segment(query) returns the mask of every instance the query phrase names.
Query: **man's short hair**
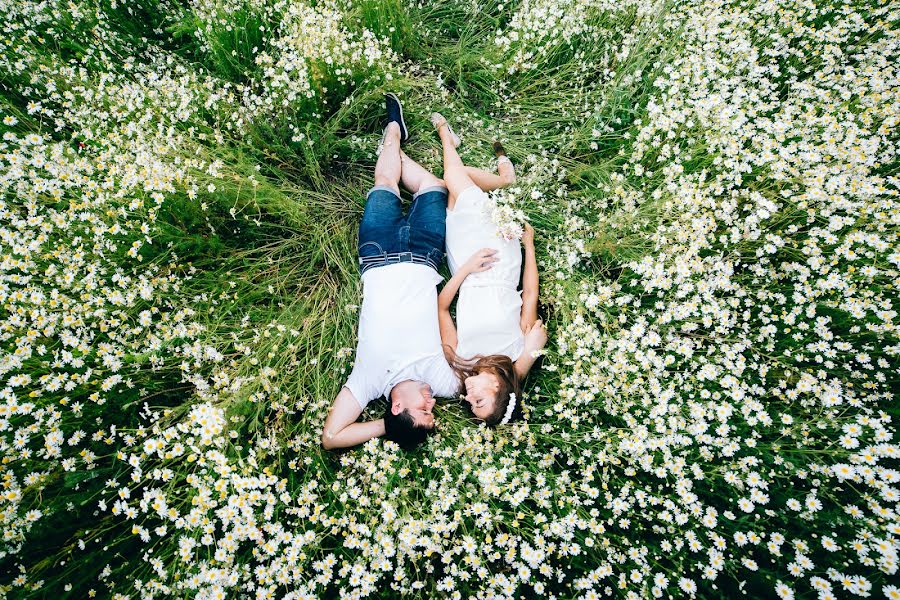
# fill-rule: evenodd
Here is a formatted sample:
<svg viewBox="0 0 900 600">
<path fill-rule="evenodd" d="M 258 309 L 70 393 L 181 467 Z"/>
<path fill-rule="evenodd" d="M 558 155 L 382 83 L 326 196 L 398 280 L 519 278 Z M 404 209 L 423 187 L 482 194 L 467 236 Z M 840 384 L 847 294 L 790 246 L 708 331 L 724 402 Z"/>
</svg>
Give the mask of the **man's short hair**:
<svg viewBox="0 0 900 600">
<path fill-rule="evenodd" d="M 421 443 L 425 441 L 430 430 L 416 424 L 408 409 L 405 409 L 397 415 L 393 414 L 391 403 L 389 400 L 384 414 L 385 434 L 386 438 L 398 444 L 403 450 L 411 450 Z"/>
</svg>

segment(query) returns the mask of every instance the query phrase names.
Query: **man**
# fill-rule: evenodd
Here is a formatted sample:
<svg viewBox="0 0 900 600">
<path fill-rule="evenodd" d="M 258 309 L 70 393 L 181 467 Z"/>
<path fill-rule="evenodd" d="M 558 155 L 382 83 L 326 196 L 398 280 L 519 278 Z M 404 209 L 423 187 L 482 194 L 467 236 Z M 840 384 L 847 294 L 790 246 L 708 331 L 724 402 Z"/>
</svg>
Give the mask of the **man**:
<svg viewBox="0 0 900 600">
<path fill-rule="evenodd" d="M 460 384 L 443 355 L 438 327 L 436 286 L 442 279 L 437 270 L 444 258 L 447 191 L 444 182 L 413 161 L 401 151 L 400 146 L 409 137 L 399 100 L 394 94 L 386 94 L 387 121 L 376 164 L 374 186 L 368 193 L 363 217 L 359 230 L 359 259 L 363 288 L 363 301 L 360 312 L 357 349 L 353 370 L 335 400 L 323 427 L 322 444 L 327 449 L 349 447 L 382 435 L 408 449 L 423 441 L 434 426 L 432 411 L 435 396 L 454 396 Z M 383 395 L 389 400 L 384 417 L 373 421 L 357 423 L 357 419 L 369 402 Z M 399 186 L 400 181 L 415 195 L 408 215 L 403 216 Z"/>
</svg>

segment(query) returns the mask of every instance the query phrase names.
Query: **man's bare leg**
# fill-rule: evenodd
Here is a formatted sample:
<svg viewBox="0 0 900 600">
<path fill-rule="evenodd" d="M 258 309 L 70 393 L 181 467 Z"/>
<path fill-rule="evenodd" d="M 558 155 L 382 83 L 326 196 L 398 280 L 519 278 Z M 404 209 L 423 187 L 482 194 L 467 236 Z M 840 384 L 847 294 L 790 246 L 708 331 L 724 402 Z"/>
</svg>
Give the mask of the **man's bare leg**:
<svg viewBox="0 0 900 600">
<path fill-rule="evenodd" d="M 401 149 L 400 156 L 402 165 L 401 174 L 401 180 L 404 187 L 414 194 L 430 187 L 445 186 L 445 182 L 433 174 L 407 155 Z"/>
<path fill-rule="evenodd" d="M 401 177 L 402 166 L 400 155 L 400 128 L 397 122 L 392 121 L 386 125 L 382 149 L 375 166 L 375 186 L 384 186 L 390 189 L 400 196 L 399 184 Z"/>
</svg>

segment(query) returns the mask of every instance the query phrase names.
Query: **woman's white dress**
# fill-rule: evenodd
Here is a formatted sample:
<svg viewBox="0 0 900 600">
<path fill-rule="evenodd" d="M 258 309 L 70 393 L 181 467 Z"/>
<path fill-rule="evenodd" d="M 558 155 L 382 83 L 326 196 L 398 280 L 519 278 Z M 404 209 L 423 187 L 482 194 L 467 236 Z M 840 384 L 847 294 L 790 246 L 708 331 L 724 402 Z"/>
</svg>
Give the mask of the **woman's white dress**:
<svg viewBox="0 0 900 600">
<path fill-rule="evenodd" d="M 461 192 L 452 211 L 448 209 L 446 223 L 446 245 L 449 265 L 453 275 L 476 251 L 487 247 L 497 249 L 499 261 L 494 263 L 491 269 L 468 275 L 460 287 L 456 311 L 456 321 L 458 341 L 456 352 L 459 356 L 467 359 L 478 355 L 503 354 L 515 361 L 524 349 L 524 336 L 520 327 L 522 300 L 518 288 L 522 260 L 519 240 L 505 240 L 497 235 L 495 226 L 486 210 L 489 199 L 486 193 L 475 185 Z"/>
</svg>

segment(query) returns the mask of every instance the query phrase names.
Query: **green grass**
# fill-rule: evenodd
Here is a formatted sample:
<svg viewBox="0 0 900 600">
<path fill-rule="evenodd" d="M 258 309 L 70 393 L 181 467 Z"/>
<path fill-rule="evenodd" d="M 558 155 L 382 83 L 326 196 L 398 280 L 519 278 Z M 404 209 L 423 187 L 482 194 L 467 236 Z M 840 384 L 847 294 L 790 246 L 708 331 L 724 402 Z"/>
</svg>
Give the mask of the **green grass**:
<svg viewBox="0 0 900 600">
<path fill-rule="evenodd" d="M 719 336 L 696 315 L 660 322 L 661 305 L 677 302 L 673 291 L 646 291 L 634 265 L 662 253 L 652 236 L 682 218 L 665 183 L 660 140 L 653 143 L 641 162 L 656 172 L 641 179 L 628 170 L 636 136 L 670 64 L 683 58 L 681 2 L 657 3 L 651 12 L 589 10 L 580 35 L 554 38 L 531 70 L 509 68 L 520 41 L 503 53 L 493 41 L 525 3 L 375 0 L 342 3 L 344 28 L 371 31 L 398 55 L 382 74 L 353 67 L 342 84 L 333 64 L 312 59 L 317 96 L 275 106 L 263 117 L 234 126 L 238 100 L 217 92 L 246 84 L 256 93 L 264 73 L 255 60 L 279 34 L 283 3 L 245 4 L 197 36 L 205 17 L 192 5 L 149 0 L 126 4 L 101 1 L 34 25 L 0 65 L 0 108 L 18 119 L 17 134 L 36 132 L 76 149 L 89 165 L 112 139 L 128 138 L 133 115 L 146 115 L 137 128 L 183 134 L 188 142 L 161 156 L 196 188 L 168 190 L 139 261 L 128 258 L 132 232 L 104 255 L 110 271 L 178 276 L 175 288 L 122 310 L 122 320 L 133 324 L 143 309 L 190 310 L 196 330 L 167 337 L 158 348 L 125 355 L 125 377 L 102 407 L 89 400 L 99 384 L 35 396 L 41 411 L 61 410 L 60 425 L 67 435 L 84 429 L 97 466 L 67 470 L 40 455 L 44 433 L 33 434 L 31 458 L 9 464 L 18 477 L 46 469 L 45 483 L 24 487 L 22 511 L 38 507 L 48 515 L 22 537 L 22 551 L 0 557 L 0 591 L 11 596 L 134 592 L 132 581 L 156 578 L 151 559 L 161 560 L 173 583 L 194 573 L 178 557 L 178 538 L 201 539 L 198 527 L 173 527 L 143 544 L 131 526 L 162 524 L 150 509 L 133 520 L 109 513 L 121 485 L 131 485 L 131 503 L 158 486 L 185 515 L 202 500 L 191 482 L 213 470 L 201 450 L 167 458 L 144 457 L 147 469 L 133 482 L 127 460 L 147 438 L 176 430 L 202 401 L 194 383 L 203 380 L 227 421 L 218 449 L 228 461 L 217 476 L 274 474 L 288 494 L 269 519 L 314 537 L 304 548 L 304 568 L 331 555 L 343 566 L 375 555 L 346 545 L 363 528 L 399 540 L 379 503 L 396 507 L 399 520 L 428 522 L 445 499 L 460 511 L 459 528 L 436 535 L 441 541 L 509 535 L 529 543 L 549 534 L 546 519 L 590 521 L 569 539 L 592 551 L 546 558 L 550 567 L 584 577 L 606 556 L 619 556 L 623 578 L 644 559 L 624 556 L 636 545 L 651 549 L 655 570 L 675 579 L 704 560 L 662 548 L 681 532 L 658 528 L 660 504 L 629 509 L 630 525 L 621 525 L 608 503 L 623 490 L 639 489 L 650 497 L 680 503 L 672 489 L 682 476 L 649 474 L 623 447 L 655 417 L 638 394 L 611 394 L 599 383 L 571 383 L 624 355 L 636 365 L 645 357 L 612 345 L 621 329 L 648 320 L 663 336 L 655 351 L 675 358 L 663 371 L 668 381 L 726 393 L 720 381 L 697 380 L 698 361 L 664 345 L 696 340 L 711 357 L 733 338 Z M 356 262 L 356 237 L 382 126 L 383 92 L 400 94 L 412 137 L 404 151 L 438 174 L 441 169 L 440 145 L 427 116 L 436 109 L 447 116 L 464 140 L 459 153 L 469 165 L 492 167 L 491 141 L 501 138 L 517 168 L 523 193 L 517 201 L 535 227 L 542 288 L 540 313 L 548 325 L 551 345 L 525 385 L 530 421 L 515 432 L 477 428 L 460 401 L 446 400 L 435 409 L 441 427 L 428 445 L 411 453 L 390 453 L 381 445 L 339 453 L 321 450 L 319 436 L 328 407 L 352 368 L 361 289 Z M 825 368 L 813 359 L 789 356 L 819 339 L 813 328 L 746 350 L 752 361 L 772 368 L 767 378 L 753 365 L 742 382 L 768 391 L 766 411 L 795 416 L 796 426 L 773 427 L 729 461 L 714 462 L 698 448 L 658 449 L 647 454 L 655 467 L 676 456 L 704 469 L 692 491 L 725 512 L 725 471 L 754 457 L 773 472 L 773 505 L 819 488 L 805 477 L 774 476 L 785 455 L 804 469 L 817 452 L 844 461 L 847 453 L 806 441 L 807 425 L 834 440 L 857 413 L 787 401 L 778 388 L 816 370 L 838 380 L 879 389 L 896 388 L 897 358 L 882 349 L 896 338 L 871 331 L 878 321 L 869 315 L 862 330 L 836 295 L 817 299 L 817 315 L 829 318 L 835 335 L 888 364 L 871 377 L 848 363 Z M 188 77 L 198 92 L 186 118 L 175 118 L 167 97 L 141 97 L 124 117 L 114 96 L 99 103 L 90 118 L 96 133 L 68 121 L 67 111 L 102 86 L 107 70 L 127 80 L 136 75 L 123 65 L 125 56 L 140 60 L 166 56 L 173 78 Z M 826 218 L 813 219 L 785 193 L 801 183 L 758 168 L 745 175 L 741 190 L 784 205 L 765 226 L 790 240 L 772 259 L 780 264 L 806 261 L 800 246 Z M 804 286 L 761 279 L 749 270 L 766 239 L 747 239 L 700 255 L 742 261 L 733 279 L 742 287 L 786 296 L 778 311 L 792 309 Z M 703 583 L 704 596 L 771 595 L 775 579 L 785 579 L 783 566 L 760 558 L 761 572 L 748 576 L 734 555 L 717 587 Z M 717 174 L 719 156 L 695 123 L 670 143 L 692 156 L 681 164 L 688 174 Z M 515 505 L 478 476 L 496 466 L 523 487 L 543 476 L 554 490 L 549 506 L 531 494 Z M 719 527 L 726 538 L 742 530 L 795 529 L 799 540 L 816 528 L 783 511 L 764 517 L 740 515 Z M 465 563 L 460 554 L 442 556 L 406 564 L 425 585 L 407 596 L 441 596 L 437 581 Z M 147 189 L 108 197 L 103 219 L 144 219 L 154 200 Z M 874 281 L 853 274 L 852 284 L 882 298 L 897 294 L 884 253 L 865 257 L 883 271 Z M 515 573 L 505 559 L 485 559 L 488 577 L 457 582 L 463 597 L 487 590 L 486 580 Z M 693 421 L 699 401 L 693 397 L 663 413 L 672 432 Z M 627 301 L 588 309 L 582 297 L 606 286 L 617 286 Z M 840 501 L 847 488 L 824 488 L 836 528 L 852 531 Z M 97 232 L 80 221 L 53 241 L 73 249 Z M 734 307 L 757 332 L 769 322 L 743 295 Z M 571 580 L 545 578 L 544 594 L 577 597 Z M 259 546 L 245 540 L 234 556 L 238 565 L 257 565 Z M 618 380 L 644 390 L 652 378 L 634 366 Z M 0 349 L 11 356 L 25 332 L 10 326 Z M 575 356 L 572 348 L 594 331 L 600 338 L 592 354 Z M 2 199 L 19 218 L 26 212 L 25 198 L 8 190 Z M 54 370 L 37 354 L 24 367 L 35 379 Z M 468 510 L 481 501 L 499 516 L 486 525 Z M 63 212 L 80 198 L 44 196 L 38 200 Z M 7 587 L 21 566 L 40 588 Z M 308 490 L 315 490 L 317 510 L 290 505 Z M 396 597 L 389 570 L 374 597 Z M 817 565 L 853 558 L 814 550 Z M 113 333 L 103 332 L 85 355 L 94 358 Z M 572 239 L 583 240 L 583 254 L 567 265 Z M 50 115 L 26 107 L 43 92 Z M 757 432 L 744 413 L 735 436 Z M 534 181 L 528 171 L 553 163 L 555 170 Z M 12 302 L 0 306 L 3 324 L 15 321 Z M 887 177 L 897 173 L 897 160 L 873 168 Z M 344 578 L 319 589 L 328 597 L 347 583 Z M 38 258 L 37 274 L 55 261 L 50 251 Z M 67 349 L 59 339 L 47 337 L 50 354 Z M 28 418 L 10 418 L 10 431 L 27 428 Z M 378 400 L 363 415 L 375 419 L 385 408 Z M 65 411 L 74 401 L 86 404 L 81 416 Z M 591 485 L 599 488 L 596 503 L 581 494 Z M 771 40 L 762 33 L 750 37 L 765 49 Z M 524 584 L 516 588 L 523 596 L 542 594 Z M 203 560 L 215 556 L 212 544 L 198 551 Z M 160 595 L 192 596 L 197 591 L 181 589 Z M 127 208 L 136 196 L 146 203 L 140 210 Z M 782 100 L 794 82 L 782 77 Z M 84 73 L 74 75 L 59 65 L 77 65 Z M 20 59 L 40 76 L 15 68 Z M 870 214 L 853 227 L 874 223 Z M 592 402 L 578 400 L 592 388 Z M 83 447 L 70 443 L 73 459 Z M 167 468 L 173 477 L 153 479 Z"/>
</svg>

